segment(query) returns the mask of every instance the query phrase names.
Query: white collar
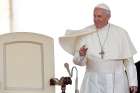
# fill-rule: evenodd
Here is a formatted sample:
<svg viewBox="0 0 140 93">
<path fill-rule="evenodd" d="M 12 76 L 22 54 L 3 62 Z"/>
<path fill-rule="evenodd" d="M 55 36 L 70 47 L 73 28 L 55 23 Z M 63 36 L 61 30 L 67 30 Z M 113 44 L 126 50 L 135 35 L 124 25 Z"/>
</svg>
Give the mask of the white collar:
<svg viewBox="0 0 140 93">
<path fill-rule="evenodd" d="M 109 25 L 109 23 L 103 27 L 99 29 L 96 30 L 100 32 L 104 31 L 108 31 L 110 23 Z"/>
</svg>

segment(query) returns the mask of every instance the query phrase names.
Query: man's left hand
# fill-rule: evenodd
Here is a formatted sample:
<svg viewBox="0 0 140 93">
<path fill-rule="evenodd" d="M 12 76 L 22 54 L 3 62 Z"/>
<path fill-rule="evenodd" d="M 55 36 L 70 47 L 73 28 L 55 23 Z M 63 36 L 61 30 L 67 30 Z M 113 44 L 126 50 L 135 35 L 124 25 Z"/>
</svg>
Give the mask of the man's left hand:
<svg viewBox="0 0 140 93">
<path fill-rule="evenodd" d="M 138 89 L 138 87 L 136 86 L 130 86 L 129 89 L 130 87 L 130 92 L 133 93 L 137 93 Z"/>
</svg>

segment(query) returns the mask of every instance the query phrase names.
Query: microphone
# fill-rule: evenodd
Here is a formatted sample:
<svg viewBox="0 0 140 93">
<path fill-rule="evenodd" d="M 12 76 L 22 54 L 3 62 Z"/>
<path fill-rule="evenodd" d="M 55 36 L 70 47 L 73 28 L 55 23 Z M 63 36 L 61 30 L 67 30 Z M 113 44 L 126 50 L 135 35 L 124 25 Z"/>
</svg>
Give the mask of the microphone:
<svg viewBox="0 0 140 93">
<path fill-rule="evenodd" d="M 64 65 L 70 77 L 71 77 L 71 73 L 69 68 L 69 64 L 67 63 L 64 64 Z"/>
<path fill-rule="evenodd" d="M 67 71 L 72 79 L 73 75 L 73 70 L 75 69 L 76 70 L 76 74 L 75 85 L 75 93 L 79 93 L 78 86 L 78 71 L 76 67 L 74 65 L 71 70 L 70 72 L 69 65 L 70 64 L 66 63 L 64 65 L 67 70 Z"/>
</svg>

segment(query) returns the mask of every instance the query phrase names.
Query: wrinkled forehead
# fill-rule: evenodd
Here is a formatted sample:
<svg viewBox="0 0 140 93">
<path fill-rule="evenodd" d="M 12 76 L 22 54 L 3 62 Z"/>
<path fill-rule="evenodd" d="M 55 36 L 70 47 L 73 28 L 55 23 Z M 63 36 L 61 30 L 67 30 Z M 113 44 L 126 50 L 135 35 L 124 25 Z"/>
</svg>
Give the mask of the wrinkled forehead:
<svg viewBox="0 0 140 93">
<path fill-rule="evenodd" d="M 104 10 L 106 9 L 96 7 L 95 9 L 94 7 L 94 14 L 106 15 L 107 14 L 107 10 Z"/>
</svg>

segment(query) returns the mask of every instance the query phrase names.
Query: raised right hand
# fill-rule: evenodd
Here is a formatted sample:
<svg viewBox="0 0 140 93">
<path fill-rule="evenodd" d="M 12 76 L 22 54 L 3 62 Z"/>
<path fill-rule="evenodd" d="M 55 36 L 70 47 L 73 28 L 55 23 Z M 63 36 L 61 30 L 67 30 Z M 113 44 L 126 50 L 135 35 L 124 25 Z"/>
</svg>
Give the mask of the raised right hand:
<svg viewBox="0 0 140 93">
<path fill-rule="evenodd" d="M 79 53 L 80 56 L 85 56 L 87 52 L 88 48 L 87 49 L 85 45 L 84 45 L 80 48 Z"/>
</svg>

